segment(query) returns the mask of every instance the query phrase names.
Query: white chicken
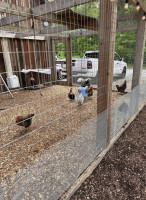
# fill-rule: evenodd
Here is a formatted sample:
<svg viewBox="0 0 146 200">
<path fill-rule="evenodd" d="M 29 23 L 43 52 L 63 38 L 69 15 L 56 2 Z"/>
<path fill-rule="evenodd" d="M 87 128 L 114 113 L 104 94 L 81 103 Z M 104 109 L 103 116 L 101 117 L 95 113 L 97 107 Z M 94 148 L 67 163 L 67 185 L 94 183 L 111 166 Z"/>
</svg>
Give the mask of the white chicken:
<svg viewBox="0 0 146 200">
<path fill-rule="evenodd" d="M 92 79 L 88 78 L 86 79 L 80 78 L 77 80 L 77 83 L 80 83 L 82 87 L 90 86 L 90 80 Z"/>
<path fill-rule="evenodd" d="M 79 90 L 78 93 L 75 95 L 77 96 L 76 101 L 79 105 L 82 105 L 84 101 L 84 98 L 81 92 Z"/>
</svg>

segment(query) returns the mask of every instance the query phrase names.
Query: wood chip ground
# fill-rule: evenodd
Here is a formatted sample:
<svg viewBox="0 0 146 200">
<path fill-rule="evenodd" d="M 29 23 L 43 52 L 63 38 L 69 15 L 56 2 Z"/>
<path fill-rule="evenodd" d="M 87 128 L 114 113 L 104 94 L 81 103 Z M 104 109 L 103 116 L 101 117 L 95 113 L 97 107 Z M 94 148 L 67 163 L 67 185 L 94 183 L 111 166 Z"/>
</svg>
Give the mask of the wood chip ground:
<svg viewBox="0 0 146 200">
<path fill-rule="evenodd" d="M 5 179 L 25 167 L 33 161 L 40 156 L 47 150 L 56 143 L 65 138 L 65 137 L 81 127 L 86 121 L 96 115 L 96 110 L 97 104 L 96 100 L 97 94 L 97 90 L 94 90 L 94 94 L 92 98 L 87 98 L 82 106 L 78 106 L 76 102 L 69 101 L 68 97 L 69 87 L 65 86 L 54 85 L 54 86 L 45 88 L 40 90 L 25 90 L 14 92 L 13 91 L 14 99 L 11 99 L 8 94 L 2 95 L 0 97 L 0 144 L 1 148 L 0 151 L 0 180 Z M 25 131 L 23 127 L 17 126 L 15 122 L 16 116 L 23 115 L 31 114 L 31 112 L 35 114 L 32 125 Z M 122 95 L 118 93 L 113 91 L 113 102 Z M 77 94 L 77 87 L 73 87 L 73 92 Z"/>
</svg>

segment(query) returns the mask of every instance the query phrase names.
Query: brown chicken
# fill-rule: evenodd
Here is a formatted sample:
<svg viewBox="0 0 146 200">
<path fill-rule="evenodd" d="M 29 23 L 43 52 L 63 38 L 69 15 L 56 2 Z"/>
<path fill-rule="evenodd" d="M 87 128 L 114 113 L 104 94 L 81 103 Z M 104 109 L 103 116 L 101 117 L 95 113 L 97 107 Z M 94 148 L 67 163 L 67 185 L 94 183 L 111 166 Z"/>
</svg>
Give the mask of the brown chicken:
<svg viewBox="0 0 146 200">
<path fill-rule="evenodd" d="M 35 115 L 33 114 L 29 114 L 26 116 L 18 116 L 16 117 L 16 121 L 17 125 L 22 126 L 26 128 L 28 128 L 32 123 L 32 117 Z"/>
<path fill-rule="evenodd" d="M 93 96 L 93 87 L 91 85 L 88 90 L 88 96 Z"/>
</svg>

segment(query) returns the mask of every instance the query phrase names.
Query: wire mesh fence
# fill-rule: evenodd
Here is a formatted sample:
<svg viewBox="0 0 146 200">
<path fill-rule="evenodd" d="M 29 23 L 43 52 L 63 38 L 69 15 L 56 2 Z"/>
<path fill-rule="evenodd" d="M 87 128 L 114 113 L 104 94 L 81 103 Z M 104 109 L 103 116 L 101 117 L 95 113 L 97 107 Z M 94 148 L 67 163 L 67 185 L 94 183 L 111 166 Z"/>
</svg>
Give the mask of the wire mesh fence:
<svg viewBox="0 0 146 200">
<path fill-rule="evenodd" d="M 86 0 L 72 1 L 62 0 L 24 0 L 20 1 L 14 0 L 0 0 L 0 7 L 0 111 L 0 199 L 45 199 L 56 200 L 68 189 L 115 135 L 146 100 L 146 55 L 144 43 L 145 41 L 145 21 L 141 19 L 143 11 L 135 12 L 135 7 L 131 4 L 130 9 L 125 11 L 123 1 L 114 1 L 106 0 L 102 1 L 96 0 L 92 1 Z M 117 85 L 122 86 L 122 92 Z M 126 79 L 126 86 L 122 85 Z M 145 10 L 145 4 L 141 4 Z M 134 88 L 131 85 L 137 84 Z M 138 52 L 133 50 L 138 48 Z M 101 10 L 104 6 L 105 10 Z M 140 42 L 141 46 L 137 46 Z M 105 9 L 108 8 L 109 12 Z"/>
</svg>

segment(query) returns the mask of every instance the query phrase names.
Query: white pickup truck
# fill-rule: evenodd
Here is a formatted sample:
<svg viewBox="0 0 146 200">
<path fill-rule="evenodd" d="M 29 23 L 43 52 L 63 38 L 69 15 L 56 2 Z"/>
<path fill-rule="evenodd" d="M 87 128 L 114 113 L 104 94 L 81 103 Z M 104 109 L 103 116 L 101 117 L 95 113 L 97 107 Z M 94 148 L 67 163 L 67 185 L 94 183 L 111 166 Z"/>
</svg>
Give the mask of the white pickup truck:
<svg viewBox="0 0 146 200">
<path fill-rule="evenodd" d="M 86 77 L 90 77 L 88 78 L 96 77 L 98 70 L 98 65 L 99 51 L 86 51 L 84 57 L 82 58 L 73 58 L 72 61 L 72 68 L 73 76 L 76 77 L 81 77 L 79 76 Z M 114 58 L 114 73 L 113 71 L 114 76 L 120 76 L 124 78 L 126 74 L 127 65 L 128 64 L 124 62 L 117 53 L 115 53 Z M 64 59 L 64 64 L 62 64 L 62 75 L 65 76 L 66 74 L 66 63 Z"/>
</svg>

